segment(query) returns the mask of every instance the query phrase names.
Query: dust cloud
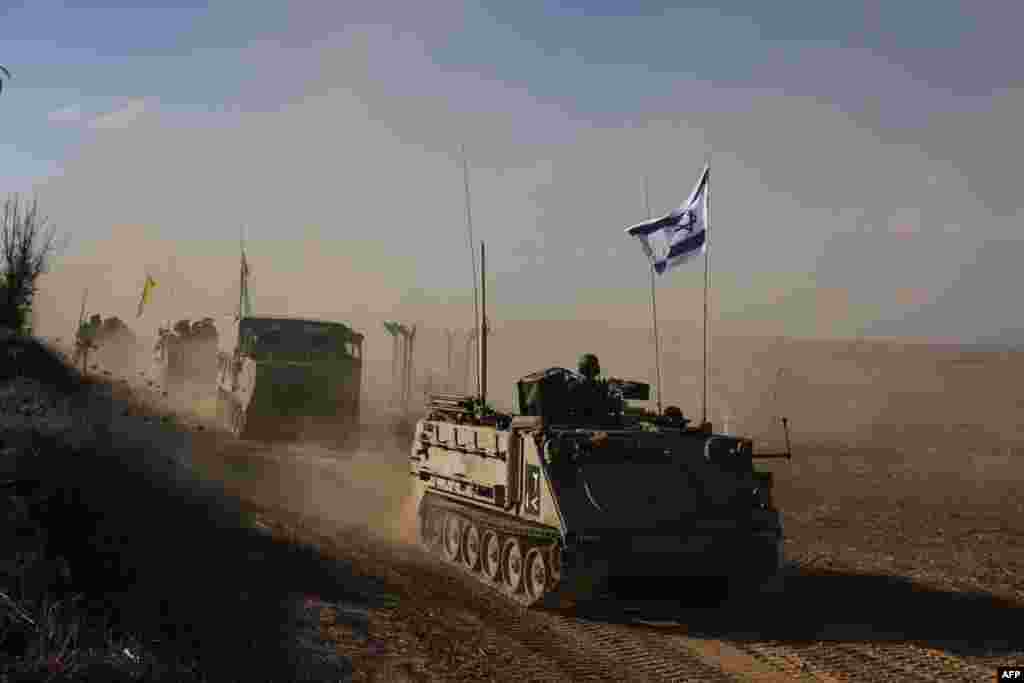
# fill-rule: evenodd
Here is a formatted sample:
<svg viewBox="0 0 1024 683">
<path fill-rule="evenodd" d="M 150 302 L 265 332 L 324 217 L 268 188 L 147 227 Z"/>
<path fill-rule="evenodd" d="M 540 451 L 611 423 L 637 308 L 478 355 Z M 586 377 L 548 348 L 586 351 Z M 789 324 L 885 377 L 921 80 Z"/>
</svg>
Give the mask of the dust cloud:
<svg viewBox="0 0 1024 683">
<path fill-rule="evenodd" d="M 341 528 L 358 529 L 394 546 L 407 546 L 417 543 L 416 504 L 411 495 L 407 442 L 393 433 L 395 416 L 391 394 L 390 373 L 379 377 L 371 372 L 364 377 L 364 397 L 358 446 L 343 450 L 330 443 L 308 440 L 280 442 L 237 441 L 226 434 L 217 433 L 192 455 L 201 471 L 256 502 L 285 510 Z M 178 402 L 169 404 L 195 417 L 212 421 L 216 407 L 215 394 L 200 389 L 190 396 L 179 395 Z"/>
<path fill-rule="evenodd" d="M 381 366 L 364 372 L 359 446 L 349 451 L 341 451 L 307 442 L 286 446 L 287 456 L 311 465 L 305 484 L 297 493 L 307 514 L 340 526 L 361 528 L 377 538 L 399 546 L 415 545 L 418 541 L 417 502 L 412 493 L 408 441 L 393 432 L 399 415 L 395 398 L 397 387 L 393 384 L 390 366 Z"/>
<path fill-rule="evenodd" d="M 357 529 L 396 546 L 413 545 L 417 541 L 415 501 L 411 495 L 408 454 L 395 440 L 380 435 L 354 450 L 343 452 L 318 443 L 266 444 L 238 443 L 223 449 L 212 457 L 220 459 L 215 473 L 231 487 L 260 503 L 324 522 L 339 528 Z"/>
<path fill-rule="evenodd" d="M 987 482 L 1019 478 L 1024 468 L 1024 432 L 1012 417 L 1024 400 L 1024 393 L 1004 380 L 1024 370 L 1024 354 L 1009 352 L 972 352 L 956 347 L 924 346 L 891 342 L 807 342 L 779 339 L 733 339 L 717 345 L 712 375 L 710 414 L 720 428 L 727 421 L 734 432 L 754 435 L 757 450 L 781 450 L 784 435 L 776 418 L 783 415 L 791 418 L 794 460 L 825 465 L 837 456 L 845 460 L 844 468 L 885 466 L 927 482 L 932 475 L 954 475 L 967 487 L 982 487 Z M 312 444 L 287 445 L 278 457 L 279 462 L 303 463 L 291 476 L 278 478 L 278 493 L 303 512 L 346 526 L 359 526 L 393 543 L 408 544 L 416 541 L 416 519 L 408 463 L 408 443 L 388 433 L 390 376 L 385 374 L 368 383 L 376 393 L 365 405 L 366 429 L 362 445 L 352 453 L 342 453 Z M 511 395 L 511 377 L 547 365 L 570 364 L 576 359 L 568 350 L 579 342 L 559 334 L 570 325 L 535 324 L 520 339 L 512 340 L 513 325 L 503 327 L 503 344 L 517 345 L 521 353 L 497 355 L 491 376 L 507 376 L 503 389 Z M 637 347 L 646 341 L 644 331 L 609 331 L 602 337 L 587 337 L 609 373 L 648 377 L 618 370 L 643 370 Z M 698 353 L 670 355 L 663 365 L 666 403 L 698 392 L 701 360 Z M 547 346 L 527 340 L 542 331 L 551 341 Z M 796 476 L 783 463 L 780 476 Z M 423 411 L 414 401 L 412 415 L 419 418 Z M 688 368 L 687 374 L 673 372 L 676 367 Z"/>
<path fill-rule="evenodd" d="M 784 445 L 780 416 L 789 417 L 795 458 L 812 457 L 823 448 L 846 457 L 896 461 L 919 473 L 956 473 L 975 484 L 1018 475 L 1024 458 L 1024 430 L 1017 417 L 1024 400 L 1024 389 L 1006 379 L 1024 371 L 1024 353 L 886 340 L 803 340 L 720 334 L 711 337 L 707 415 L 716 427 L 755 438 L 756 451 L 777 451 Z M 402 544 L 414 541 L 416 530 L 408 462 L 408 445 L 391 432 L 400 412 L 392 375 L 391 342 L 379 320 L 364 312 L 358 325 L 342 315 L 335 318 L 365 332 L 375 355 L 365 358 L 361 407 L 362 442 L 354 451 L 344 452 L 313 442 L 268 447 L 252 444 L 221 449 L 220 456 L 251 461 L 244 480 L 281 505 L 346 526 L 360 526 L 387 540 Z M 501 410 L 512 410 L 515 381 L 527 373 L 551 366 L 573 367 L 581 352 L 597 353 L 605 375 L 656 382 L 652 331 L 588 321 L 504 321 L 494 314 L 489 342 L 488 399 Z M 421 417 L 426 393 L 439 390 L 464 391 L 475 385 L 475 360 L 466 330 L 421 324 L 417 331 L 409 416 Z M 661 390 L 664 405 L 679 405 L 690 418 L 699 420 L 702 410 L 703 338 L 699 325 L 672 321 L 661 328 Z M 162 391 L 151 355 L 153 339 L 141 335 L 134 353 L 96 353 L 95 364 L 136 384 L 153 382 L 152 390 Z M 170 408 L 212 423 L 217 409 L 211 383 L 198 382 L 163 398 Z M 430 308 L 411 309 L 416 320 L 429 319 Z"/>
</svg>

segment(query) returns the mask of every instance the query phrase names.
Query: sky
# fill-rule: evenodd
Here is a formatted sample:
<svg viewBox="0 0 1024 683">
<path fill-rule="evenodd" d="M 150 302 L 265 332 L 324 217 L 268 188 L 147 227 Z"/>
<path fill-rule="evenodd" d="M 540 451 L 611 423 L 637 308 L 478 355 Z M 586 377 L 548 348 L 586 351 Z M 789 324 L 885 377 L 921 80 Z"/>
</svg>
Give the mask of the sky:
<svg viewBox="0 0 1024 683">
<path fill-rule="evenodd" d="M 1017 264 L 1024 255 L 1024 198 L 1020 192 L 1024 79 L 1019 31 L 1024 5 L 1012 2 L 711 3 L 596 2 L 275 2 L 165 3 L 38 0 L 0 4 L 0 62 L 14 74 L 0 95 L 0 191 L 32 194 L 69 242 L 42 283 L 38 328 L 67 326 L 88 287 L 89 308 L 149 329 L 165 318 L 230 313 L 237 304 L 239 239 L 244 224 L 256 312 L 327 316 L 371 327 L 386 317 L 454 328 L 472 322 L 472 283 L 460 149 L 464 146 L 469 172 L 474 238 L 487 241 L 488 307 L 492 320 L 586 320 L 642 329 L 650 323 L 649 272 L 641 248 L 622 231 L 647 216 L 642 179 L 648 178 L 650 211 L 662 214 L 685 200 L 706 158 L 712 165 L 711 281 L 714 330 L 739 334 L 816 338 L 885 337 L 1024 344 L 1024 309 Z M 658 313 L 667 325 L 700 325 L 704 274 L 699 262 L 658 279 Z M 159 282 L 150 311 L 136 321 L 135 304 L 147 270 Z"/>
</svg>

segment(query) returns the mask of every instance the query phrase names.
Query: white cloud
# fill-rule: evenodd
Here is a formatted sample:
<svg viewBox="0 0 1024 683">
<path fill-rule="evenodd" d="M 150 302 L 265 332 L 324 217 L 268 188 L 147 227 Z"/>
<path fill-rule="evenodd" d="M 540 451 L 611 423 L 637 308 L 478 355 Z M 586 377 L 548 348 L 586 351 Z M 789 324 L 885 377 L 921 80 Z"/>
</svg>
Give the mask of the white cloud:
<svg viewBox="0 0 1024 683">
<path fill-rule="evenodd" d="M 133 99 L 128 101 L 125 105 L 118 109 L 98 116 L 89 121 L 88 126 L 93 129 L 118 129 L 127 127 L 133 123 L 136 119 L 146 111 L 147 107 L 147 102 L 143 99 Z"/>
<path fill-rule="evenodd" d="M 51 112 L 48 115 L 48 120 L 52 123 L 75 123 L 81 121 L 82 117 L 82 112 L 79 104 L 73 104 Z"/>
</svg>

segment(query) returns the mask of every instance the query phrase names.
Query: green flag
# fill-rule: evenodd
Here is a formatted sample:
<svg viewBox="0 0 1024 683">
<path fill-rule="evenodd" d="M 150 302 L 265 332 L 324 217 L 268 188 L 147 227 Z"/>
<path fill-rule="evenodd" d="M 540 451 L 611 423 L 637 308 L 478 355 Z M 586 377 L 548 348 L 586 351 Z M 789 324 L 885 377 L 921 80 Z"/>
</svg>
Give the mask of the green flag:
<svg viewBox="0 0 1024 683">
<path fill-rule="evenodd" d="M 251 271 L 247 261 L 243 246 L 241 257 L 241 272 L 240 317 L 252 317 L 252 306 L 248 282 Z"/>
</svg>

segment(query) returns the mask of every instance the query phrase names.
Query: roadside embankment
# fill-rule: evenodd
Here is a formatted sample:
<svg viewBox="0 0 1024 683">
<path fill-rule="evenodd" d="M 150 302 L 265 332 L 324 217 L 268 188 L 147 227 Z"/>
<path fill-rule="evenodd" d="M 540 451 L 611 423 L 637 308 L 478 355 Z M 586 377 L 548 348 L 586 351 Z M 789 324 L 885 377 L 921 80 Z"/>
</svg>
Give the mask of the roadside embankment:
<svg viewBox="0 0 1024 683">
<path fill-rule="evenodd" d="M 313 548 L 272 539 L 256 526 L 248 513 L 214 484 L 201 482 L 188 468 L 193 435 L 177 426 L 171 416 L 155 416 L 122 380 L 84 378 L 38 341 L 0 334 L 0 589 L 0 680 L 81 680 L 256 681 L 347 680 L 352 667 L 315 639 L 319 624 L 304 623 L 318 610 L 307 597 L 369 605 L 379 587 L 338 562 L 326 562 Z"/>
</svg>

